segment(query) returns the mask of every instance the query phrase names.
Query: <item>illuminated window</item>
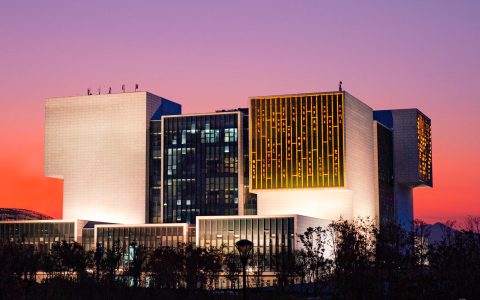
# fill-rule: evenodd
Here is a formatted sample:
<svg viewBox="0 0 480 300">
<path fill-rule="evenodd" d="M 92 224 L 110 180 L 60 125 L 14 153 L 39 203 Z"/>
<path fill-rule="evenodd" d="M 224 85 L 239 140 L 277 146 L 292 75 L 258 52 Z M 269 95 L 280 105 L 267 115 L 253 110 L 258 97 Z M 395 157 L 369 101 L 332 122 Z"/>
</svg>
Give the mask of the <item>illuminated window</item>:
<svg viewBox="0 0 480 300">
<path fill-rule="evenodd" d="M 418 149 L 418 169 L 419 177 L 423 182 L 431 184 L 432 180 L 432 160 L 431 137 L 431 123 L 429 119 L 418 111 L 417 118 L 417 127 Z"/>
<path fill-rule="evenodd" d="M 299 95 L 251 98 L 252 126 L 250 162 L 252 173 L 252 189 L 300 188 L 319 187 L 344 187 L 344 140 L 343 113 L 344 97 L 343 93 Z M 256 165 L 262 165 L 261 173 L 256 172 Z"/>
</svg>

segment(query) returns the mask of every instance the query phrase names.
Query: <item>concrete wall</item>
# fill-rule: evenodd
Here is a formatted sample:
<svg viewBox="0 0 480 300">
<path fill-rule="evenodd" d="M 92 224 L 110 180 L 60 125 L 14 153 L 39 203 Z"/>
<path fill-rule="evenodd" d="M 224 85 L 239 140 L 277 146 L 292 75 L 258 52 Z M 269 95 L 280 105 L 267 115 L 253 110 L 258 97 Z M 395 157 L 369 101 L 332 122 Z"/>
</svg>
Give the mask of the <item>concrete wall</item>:
<svg viewBox="0 0 480 300">
<path fill-rule="evenodd" d="M 298 214 L 321 219 L 336 220 L 341 217 L 348 219 L 352 219 L 352 203 L 353 195 L 352 191 L 345 189 L 334 189 L 330 188 L 318 189 L 311 189 L 258 190 L 254 190 L 257 195 L 257 210 L 259 215 L 296 214 Z"/>
<path fill-rule="evenodd" d="M 309 227 L 313 228 L 317 227 L 321 227 L 322 229 L 327 230 L 322 236 L 322 239 L 324 243 L 325 249 L 324 256 L 331 258 L 333 254 L 333 250 L 332 237 L 328 231 L 328 227 L 332 222 L 331 220 L 320 219 L 308 217 L 300 215 L 297 215 L 296 218 L 297 219 L 296 224 L 296 234 L 303 234 Z M 296 239 L 296 249 L 301 249 L 303 246 L 298 237 Z"/>
<path fill-rule="evenodd" d="M 374 156 L 374 142 L 372 126 L 373 112 L 371 108 L 346 92 L 345 111 L 345 134 L 346 152 L 345 156 L 346 164 L 346 188 L 352 191 L 353 195 L 352 202 L 352 218 L 363 217 L 369 217 L 375 221 L 377 213 L 375 191 L 375 178 L 374 173 L 375 169 Z"/>
<path fill-rule="evenodd" d="M 394 158 L 395 180 L 400 183 L 408 185 L 414 186 L 419 184 L 418 165 L 418 144 L 417 121 L 417 109 L 392 110 L 393 121 L 394 145 Z"/>
<path fill-rule="evenodd" d="M 413 204 L 413 189 L 407 186 L 402 184 L 396 183 L 394 188 L 395 198 L 395 209 L 396 221 L 404 228 L 408 230 L 411 229 L 412 224 L 414 219 Z"/>
<path fill-rule="evenodd" d="M 375 216 L 376 214 L 375 221 L 376 225 L 380 225 L 380 197 L 379 192 L 380 194 L 379 183 L 379 169 L 378 162 L 379 164 L 378 149 L 378 132 L 377 128 L 379 123 L 377 121 L 373 121 L 372 123 L 373 133 L 373 152 L 374 158 L 373 156 L 374 174 L 374 194 Z"/>
<path fill-rule="evenodd" d="M 162 98 L 145 92 L 84 96 L 46 99 L 45 117 L 45 167 L 44 171 L 46 176 L 64 179 L 63 218 L 91 220 L 118 223 L 144 223 L 146 219 L 148 156 L 147 134 L 150 118 L 162 103 Z"/>
</svg>

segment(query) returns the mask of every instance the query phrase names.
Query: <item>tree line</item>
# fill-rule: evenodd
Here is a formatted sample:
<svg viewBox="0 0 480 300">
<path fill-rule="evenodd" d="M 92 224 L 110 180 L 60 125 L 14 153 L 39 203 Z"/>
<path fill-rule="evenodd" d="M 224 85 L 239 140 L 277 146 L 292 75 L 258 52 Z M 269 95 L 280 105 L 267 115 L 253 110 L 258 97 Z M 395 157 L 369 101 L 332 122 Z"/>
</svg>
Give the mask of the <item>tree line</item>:
<svg viewBox="0 0 480 300">
<path fill-rule="evenodd" d="M 429 225 L 417 220 L 409 231 L 396 224 L 385 224 L 379 229 L 369 220 L 341 220 L 333 222 L 326 228 L 309 228 L 298 236 L 299 248 L 292 252 L 275 254 L 270 259 L 274 260 L 273 287 L 265 288 L 265 254 L 254 252 L 249 259 L 249 277 L 248 284 L 255 298 L 277 298 L 292 299 L 310 297 L 327 299 L 480 299 L 480 218 L 469 218 L 464 229 L 455 230 L 446 226 L 440 240 L 433 242 L 429 241 Z M 79 243 L 62 241 L 53 244 L 48 253 L 38 252 L 33 246 L 10 242 L 0 243 L 0 299 L 105 299 L 158 298 L 225 299 L 238 297 L 241 284 L 241 265 L 238 253 L 226 253 L 226 248 L 202 248 L 187 244 L 150 250 L 134 242 L 126 249 L 121 248 L 118 241 L 106 250 L 100 244 L 93 251 L 86 251 Z"/>
</svg>

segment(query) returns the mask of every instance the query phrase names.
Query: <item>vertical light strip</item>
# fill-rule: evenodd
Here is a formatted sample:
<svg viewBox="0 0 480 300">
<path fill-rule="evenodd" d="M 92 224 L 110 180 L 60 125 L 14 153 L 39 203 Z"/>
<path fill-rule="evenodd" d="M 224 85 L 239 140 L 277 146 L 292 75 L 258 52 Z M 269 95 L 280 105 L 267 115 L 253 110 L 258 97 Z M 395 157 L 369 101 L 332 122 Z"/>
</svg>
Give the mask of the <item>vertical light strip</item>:
<svg viewBox="0 0 480 300">
<path fill-rule="evenodd" d="M 252 176 L 252 189 L 259 189 L 304 188 L 317 187 L 340 187 L 344 186 L 344 106 L 344 93 L 331 93 L 329 94 L 312 94 L 263 97 L 251 99 L 252 120 L 251 137 L 252 148 L 251 153 L 251 167 L 256 176 Z"/>
<path fill-rule="evenodd" d="M 321 121 L 319 117 L 319 105 L 318 96 L 316 95 L 312 96 L 312 113 L 315 117 L 315 135 L 314 137 L 316 144 L 315 148 L 316 154 L 314 158 L 315 164 L 314 175 L 315 173 L 315 186 L 320 187 L 318 186 L 322 186 L 322 182 L 319 175 L 319 170 L 321 170 L 320 165 L 320 158 L 321 152 L 320 147 L 321 133 L 319 130 L 319 124 Z M 315 108 L 314 110 L 313 108 L 314 106 Z"/>
<path fill-rule="evenodd" d="M 345 185 L 345 165 L 344 161 L 345 155 L 345 126 L 344 128 L 345 120 L 344 115 L 345 111 L 345 107 L 346 99 L 345 101 L 346 94 L 342 92 L 341 97 L 341 112 L 339 112 L 339 155 L 342 155 L 339 159 L 339 170 L 341 178 L 340 179 L 340 185 L 343 186 Z M 340 144 L 341 142 L 341 146 L 340 148 Z"/>
</svg>

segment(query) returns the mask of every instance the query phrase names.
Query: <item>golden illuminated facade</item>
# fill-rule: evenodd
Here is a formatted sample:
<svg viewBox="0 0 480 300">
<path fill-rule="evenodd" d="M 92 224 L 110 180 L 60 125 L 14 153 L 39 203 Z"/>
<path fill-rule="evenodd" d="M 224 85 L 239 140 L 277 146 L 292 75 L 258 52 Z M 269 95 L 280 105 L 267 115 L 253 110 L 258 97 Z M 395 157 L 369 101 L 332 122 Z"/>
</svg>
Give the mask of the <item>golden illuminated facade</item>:
<svg viewBox="0 0 480 300">
<path fill-rule="evenodd" d="M 252 189 L 283 189 L 333 187 L 345 187 L 344 162 L 344 99 L 345 95 L 342 91 L 334 93 L 323 93 L 257 97 L 251 98 L 251 150 L 250 154 L 251 162 L 251 183 Z"/>
<path fill-rule="evenodd" d="M 426 116 L 419 112 L 418 111 L 417 118 L 417 125 L 418 147 L 418 165 L 419 179 L 424 182 L 431 185 L 432 179 L 432 159 L 431 136 L 431 121 Z"/>
</svg>

